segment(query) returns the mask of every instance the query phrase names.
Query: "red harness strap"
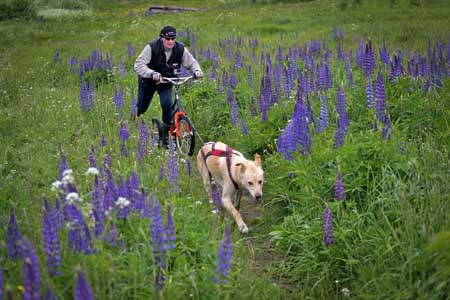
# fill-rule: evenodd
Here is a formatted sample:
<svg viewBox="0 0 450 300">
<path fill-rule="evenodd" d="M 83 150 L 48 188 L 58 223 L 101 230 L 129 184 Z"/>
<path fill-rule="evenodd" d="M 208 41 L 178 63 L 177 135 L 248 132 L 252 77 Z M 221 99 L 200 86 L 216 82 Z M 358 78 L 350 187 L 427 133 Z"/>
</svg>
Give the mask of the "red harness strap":
<svg viewBox="0 0 450 300">
<path fill-rule="evenodd" d="M 238 185 L 237 183 L 232 176 L 231 171 L 231 159 L 232 155 L 236 155 L 240 156 L 240 154 L 233 151 L 233 148 L 227 145 L 226 150 L 216 149 L 215 148 L 215 143 L 209 143 L 212 144 L 211 149 L 208 153 L 204 154 L 203 148 L 201 152 L 203 157 L 205 161 L 205 165 L 206 165 L 206 161 L 209 156 L 225 157 L 226 158 L 228 173 L 231 180 L 236 190 L 240 187 Z M 211 173 L 208 168 L 208 170 L 210 178 L 212 177 Z"/>
</svg>

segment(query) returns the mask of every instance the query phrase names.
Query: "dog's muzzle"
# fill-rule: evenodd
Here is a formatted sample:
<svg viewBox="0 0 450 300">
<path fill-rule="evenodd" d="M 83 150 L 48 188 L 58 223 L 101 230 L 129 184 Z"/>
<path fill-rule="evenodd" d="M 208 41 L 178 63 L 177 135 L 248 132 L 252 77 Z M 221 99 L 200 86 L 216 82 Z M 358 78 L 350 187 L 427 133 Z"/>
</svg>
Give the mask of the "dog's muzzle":
<svg viewBox="0 0 450 300">
<path fill-rule="evenodd" d="M 254 197 L 255 202 L 259 203 L 260 202 L 262 198 L 262 194 L 256 194 Z"/>
</svg>

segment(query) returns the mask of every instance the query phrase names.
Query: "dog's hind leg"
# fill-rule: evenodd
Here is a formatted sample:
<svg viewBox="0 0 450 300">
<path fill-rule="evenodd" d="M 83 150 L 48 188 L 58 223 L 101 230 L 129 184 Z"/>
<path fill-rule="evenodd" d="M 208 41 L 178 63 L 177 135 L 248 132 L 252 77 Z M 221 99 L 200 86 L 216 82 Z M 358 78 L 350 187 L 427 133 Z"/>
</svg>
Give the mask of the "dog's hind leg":
<svg viewBox="0 0 450 300">
<path fill-rule="evenodd" d="M 211 197 L 212 187 L 211 179 L 210 174 L 207 168 L 205 161 L 201 152 L 201 148 L 197 156 L 197 167 L 200 174 L 202 178 L 204 187 L 206 192 L 207 192 L 208 197 Z"/>
</svg>

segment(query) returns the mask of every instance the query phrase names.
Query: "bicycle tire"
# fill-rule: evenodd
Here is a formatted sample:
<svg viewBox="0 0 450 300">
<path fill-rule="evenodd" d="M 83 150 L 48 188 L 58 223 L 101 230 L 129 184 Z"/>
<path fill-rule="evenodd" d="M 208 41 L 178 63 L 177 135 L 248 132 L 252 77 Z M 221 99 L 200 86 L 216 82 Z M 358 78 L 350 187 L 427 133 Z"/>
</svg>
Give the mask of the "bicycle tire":
<svg viewBox="0 0 450 300">
<path fill-rule="evenodd" d="M 152 120 L 152 124 L 151 137 L 152 145 L 154 145 L 154 142 L 156 139 L 157 143 L 156 145 L 160 147 L 162 146 L 162 142 L 161 138 L 162 134 L 162 125 L 160 121 L 156 118 L 153 118 Z"/>
<path fill-rule="evenodd" d="M 195 144 L 195 130 L 192 123 L 189 118 L 185 116 L 181 116 L 178 120 L 178 125 L 180 132 L 180 136 L 176 135 L 176 141 L 177 147 L 180 153 L 184 155 L 192 156 L 194 150 Z"/>
</svg>

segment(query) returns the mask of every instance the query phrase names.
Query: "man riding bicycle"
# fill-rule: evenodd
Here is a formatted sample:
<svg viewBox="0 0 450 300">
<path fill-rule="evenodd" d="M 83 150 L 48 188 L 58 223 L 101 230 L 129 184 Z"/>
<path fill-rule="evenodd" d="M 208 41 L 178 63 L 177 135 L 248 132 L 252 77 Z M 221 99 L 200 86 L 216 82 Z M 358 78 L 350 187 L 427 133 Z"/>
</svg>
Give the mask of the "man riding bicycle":
<svg viewBox="0 0 450 300">
<path fill-rule="evenodd" d="M 155 92 L 158 92 L 160 99 L 160 103 L 162 110 L 163 130 L 162 137 L 164 142 L 167 142 L 168 133 L 167 132 L 172 120 L 172 83 L 160 83 L 162 77 L 174 77 L 181 66 L 191 71 L 196 79 L 203 78 L 203 73 L 198 62 L 181 42 L 176 41 L 176 29 L 171 26 L 165 26 L 160 33 L 160 37 L 149 42 L 135 61 L 134 68 L 138 75 L 138 89 L 137 116 L 142 115 L 148 108 Z"/>
</svg>

